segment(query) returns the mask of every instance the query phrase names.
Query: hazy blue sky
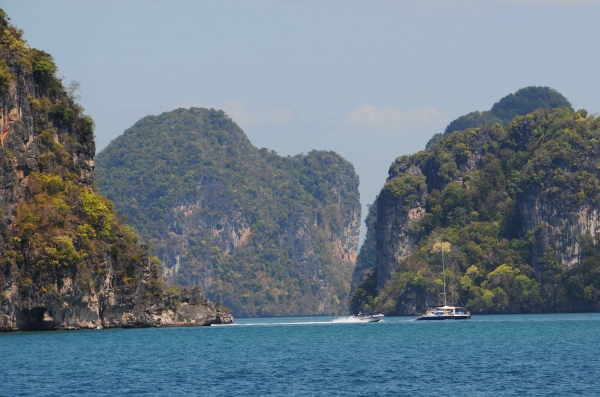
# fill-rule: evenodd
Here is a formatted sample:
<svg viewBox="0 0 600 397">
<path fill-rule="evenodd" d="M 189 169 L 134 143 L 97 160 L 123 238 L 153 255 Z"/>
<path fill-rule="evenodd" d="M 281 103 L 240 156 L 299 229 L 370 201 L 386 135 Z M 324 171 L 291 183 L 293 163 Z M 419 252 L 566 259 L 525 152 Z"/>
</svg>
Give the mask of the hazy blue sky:
<svg viewBox="0 0 600 397">
<path fill-rule="evenodd" d="M 549 85 L 564 94 L 578 108 L 599 112 L 600 72 L 600 1 L 566 0 L 325 1 L 153 1 L 147 0 L 107 1 L 59 0 L 47 1 L 12 0 L 0 2 L 14 24 L 23 29 L 30 45 L 52 54 L 65 81 L 81 82 L 81 102 L 95 120 L 98 152 L 141 117 L 182 107 L 197 106 L 222 108 L 241 126 L 256 146 L 271 148 L 282 154 L 294 154 L 315 149 L 335 150 L 353 163 L 360 177 L 363 208 L 372 202 L 385 180 L 389 165 L 397 156 L 420 151 L 434 133 L 443 131 L 449 121 L 472 110 L 488 110 L 500 97 L 529 85 Z"/>
</svg>

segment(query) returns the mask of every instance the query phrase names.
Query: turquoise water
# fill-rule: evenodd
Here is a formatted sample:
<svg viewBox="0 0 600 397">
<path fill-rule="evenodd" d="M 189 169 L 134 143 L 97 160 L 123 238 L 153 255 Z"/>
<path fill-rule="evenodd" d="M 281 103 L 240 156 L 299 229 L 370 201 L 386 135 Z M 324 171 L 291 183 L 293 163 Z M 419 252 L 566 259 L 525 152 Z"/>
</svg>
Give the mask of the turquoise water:
<svg viewBox="0 0 600 397">
<path fill-rule="evenodd" d="M 387 318 L 381 323 L 355 323 L 346 318 L 320 317 L 310 318 L 238 319 L 234 325 L 196 328 L 110 330 L 0 334 L 0 396 L 105 396 L 124 395 L 167 396 L 209 395 L 220 396 L 405 396 L 446 395 L 466 396 L 529 395 L 600 395 L 600 314 L 537 315 L 475 316 L 470 321 L 417 322 L 412 318 Z"/>
</svg>

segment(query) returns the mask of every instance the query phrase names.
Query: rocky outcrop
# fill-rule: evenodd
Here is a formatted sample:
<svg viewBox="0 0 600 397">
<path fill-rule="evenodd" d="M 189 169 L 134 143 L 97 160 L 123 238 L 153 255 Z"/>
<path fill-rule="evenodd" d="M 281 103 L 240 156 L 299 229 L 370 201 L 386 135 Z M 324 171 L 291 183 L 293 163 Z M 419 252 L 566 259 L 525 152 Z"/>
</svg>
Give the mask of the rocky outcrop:
<svg viewBox="0 0 600 397">
<path fill-rule="evenodd" d="M 0 331 L 69 330 L 83 329 L 165 327 L 201 326 L 233 323 L 233 317 L 223 316 L 205 296 L 200 287 L 181 287 L 177 294 L 163 294 L 152 287 L 158 281 L 158 267 L 150 263 L 146 256 L 136 268 L 135 278 L 137 283 L 130 287 L 113 285 L 115 276 L 110 268 L 104 274 L 96 276 L 93 284 L 82 285 L 66 274 L 59 278 L 60 289 L 48 291 L 23 304 L 19 300 L 17 283 L 13 284 L 11 293 L 5 295 L 1 305 L 0 322 Z"/>
<path fill-rule="evenodd" d="M 216 319 L 213 323 L 213 324 L 218 325 L 223 325 L 232 324 L 234 323 L 234 319 L 231 313 L 227 313 L 219 311 L 217 311 L 216 315 Z"/>
<path fill-rule="evenodd" d="M 216 312 L 215 306 L 205 298 L 201 288 L 184 289 L 177 297 L 163 293 L 159 262 L 149 254 L 147 246 L 139 243 L 135 234 L 115 216 L 110 201 L 93 191 L 94 161 L 93 121 L 76 101 L 76 86 L 64 87 L 55 72 L 56 68 L 49 54 L 27 47 L 21 37 L 23 33 L 10 24 L 4 12 L 0 10 L 0 314 L 0 331 L 208 325 L 233 320 Z"/>
</svg>

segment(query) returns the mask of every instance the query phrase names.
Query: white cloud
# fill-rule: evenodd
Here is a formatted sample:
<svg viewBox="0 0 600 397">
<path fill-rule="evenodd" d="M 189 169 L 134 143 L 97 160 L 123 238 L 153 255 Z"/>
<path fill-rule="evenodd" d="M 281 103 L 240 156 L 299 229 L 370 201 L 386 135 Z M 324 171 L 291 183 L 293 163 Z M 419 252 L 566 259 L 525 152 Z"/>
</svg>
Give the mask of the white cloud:
<svg viewBox="0 0 600 397">
<path fill-rule="evenodd" d="M 193 102 L 184 103 L 177 106 L 186 108 L 193 107 L 213 108 L 223 110 L 231 117 L 233 121 L 242 126 L 261 124 L 289 124 L 293 122 L 297 119 L 296 113 L 290 107 L 276 106 L 271 104 L 250 106 L 244 101 L 233 99 L 219 105 L 208 105 L 203 103 Z"/>
<path fill-rule="evenodd" d="M 413 130 L 434 129 L 443 129 L 451 120 L 449 115 L 433 107 L 406 111 L 389 107 L 378 108 L 369 103 L 365 103 L 360 107 L 350 112 L 346 115 L 344 123 L 347 128 L 358 130 L 362 130 L 382 132 L 396 132 Z"/>
<path fill-rule="evenodd" d="M 284 107 L 279 107 L 271 105 L 249 107 L 244 101 L 238 100 L 230 100 L 225 103 L 223 107 L 225 111 L 233 120 L 242 125 L 265 124 L 288 124 L 292 122 L 296 119 L 296 114 L 292 109 Z"/>
<path fill-rule="evenodd" d="M 237 123 L 241 125 L 245 125 L 260 124 L 261 118 L 258 114 L 248 109 L 244 102 L 239 100 L 230 100 L 223 106 L 223 110 Z"/>
</svg>

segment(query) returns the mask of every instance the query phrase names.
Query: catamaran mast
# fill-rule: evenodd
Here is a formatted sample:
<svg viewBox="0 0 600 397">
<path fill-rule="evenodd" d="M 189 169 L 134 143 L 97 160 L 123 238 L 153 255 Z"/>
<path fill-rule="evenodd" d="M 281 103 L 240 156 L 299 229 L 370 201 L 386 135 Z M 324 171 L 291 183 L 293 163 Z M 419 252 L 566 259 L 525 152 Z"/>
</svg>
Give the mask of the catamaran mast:
<svg viewBox="0 0 600 397">
<path fill-rule="evenodd" d="M 445 269 L 444 252 L 443 249 L 443 241 L 442 239 L 441 248 L 442 255 L 443 273 L 443 288 L 444 302 L 444 306 L 447 306 L 446 291 L 445 271 Z"/>
</svg>

